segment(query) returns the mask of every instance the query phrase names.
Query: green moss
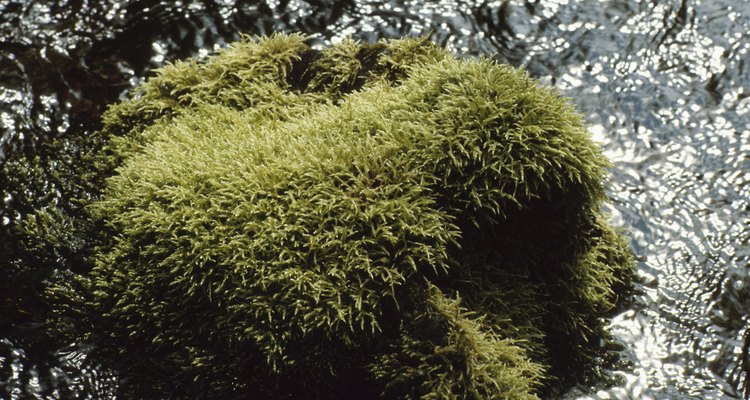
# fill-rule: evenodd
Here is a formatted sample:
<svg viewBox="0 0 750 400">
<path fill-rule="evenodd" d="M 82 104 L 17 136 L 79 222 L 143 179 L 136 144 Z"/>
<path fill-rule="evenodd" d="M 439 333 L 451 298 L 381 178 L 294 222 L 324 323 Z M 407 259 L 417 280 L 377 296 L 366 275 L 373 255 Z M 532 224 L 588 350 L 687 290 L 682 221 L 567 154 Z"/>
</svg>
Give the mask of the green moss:
<svg viewBox="0 0 750 400">
<path fill-rule="evenodd" d="M 460 306 L 459 300 L 450 300 L 435 286 L 429 285 L 412 299 L 419 307 L 413 307 L 405 313 L 406 321 L 400 325 L 401 336 L 389 346 L 391 351 L 380 356 L 371 367 L 374 376 L 383 386 L 382 398 L 400 399 L 535 399 L 534 389 L 542 375 L 543 367 L 527 358 L 520 342 L 500 335 L 492 329 L 497 327 L 486 323 L 485 318 Z"/>
<path fill-rule="evenodd" d="M 616 305 L 631 280 L 632 260 L 624 243 L 601 216 L 607 163 L 570 104 L 517 69 L 485 60 L 458 60 L 422 39 L 407 39 L 364 45 L 349 40 L 319 53 L 308 48 L 301 36 L 278 35 L 257 40 L 247 38 L 203 62 L 189 61 L 167 66 L 140 88 L 134 98 L 109 108 L 99 137 L 105 145 L 90 161 L 96 176 L 107 177 L 101 196 L 88 204 L 89 225 L 102 227 L 89 261 L 92 271 L 61 281 L 49 290 L 54 334 L 65 340 L 92 344 L 89 359 L 117 372 L 124 397 L 258 396 L 272 398 L 531 399 L 555 385 L 577 379 L 595 354 L 604 316 Z"/>
</svg>

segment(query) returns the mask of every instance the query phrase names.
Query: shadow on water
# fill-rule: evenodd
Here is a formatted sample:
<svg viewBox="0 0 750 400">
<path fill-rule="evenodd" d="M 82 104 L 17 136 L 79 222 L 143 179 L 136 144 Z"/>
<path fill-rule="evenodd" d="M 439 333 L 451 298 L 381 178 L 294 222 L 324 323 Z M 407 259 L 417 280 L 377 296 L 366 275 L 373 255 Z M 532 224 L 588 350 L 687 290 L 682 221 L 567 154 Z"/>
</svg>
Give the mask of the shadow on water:
<svg viewBox="0 0 750 400">
<path fill-rule="evenodd" d="M 481 1 L 456 3 L 452 1 L 221 1 L 0 1 L 0 237 L 0 271 L 0 394 L 10 398 L 107 398 L 111 377 L 96 368 L 84 370 L 79 351 L 60 351 L 45 344 L 42 290 L 56 268 L 83 269 L 70 249 L 49 249 L 47 260 L 27 260 L 14 230 L 31 210 L 78 195 L 55 176 L 65 162 L 74 162 L 87 134 L 97 129 L 101 111 L 166 62 L 190 56 L 203 56 L 245 34 L 268 34 L 276 31 L 305 32 L 319 45 L 349 36 L 370 42 L 382 37 L 425 34 L 456 53 L 489 56 L 527 69 L 535 76 L 570 97 L 591 124 L 591 131 L 615 164 L 610 184 L 610 212 L 616 224 L 626 229 L 639 260 L 640 284 L 632 306 L 613 319 L 611 348 L 628 361 L 612 368 L 623 384 L 606 389 L 573 388 L 564 398 L 694 398 L 698 399 L 747 398 L 750 386 L 746 377 L 750 336 L 747 326 L 750 292 L 750 96 L 749 42 L 744 38 L 750 28 L 750 3 L 731 1 Z M 7 159 L 40 166 L 36 169 L 10 168 Z M 58 137 L 68 143 L 62 155 L 50 140 Z"/>
</svg>

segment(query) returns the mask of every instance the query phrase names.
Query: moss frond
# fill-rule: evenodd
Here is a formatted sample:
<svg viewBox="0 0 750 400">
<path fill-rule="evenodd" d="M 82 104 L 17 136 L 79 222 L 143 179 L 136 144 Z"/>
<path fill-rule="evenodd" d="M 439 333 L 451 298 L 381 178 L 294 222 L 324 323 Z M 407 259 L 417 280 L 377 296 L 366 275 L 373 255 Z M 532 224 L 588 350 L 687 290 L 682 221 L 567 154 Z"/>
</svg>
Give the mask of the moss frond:
<svg viewBox="0 0 750 400">
<path fill-rule="evenodd" d="M 460 305 L 460 300 L 448 299 L 436 286 L 428 286 L 426 304 L 409 315 L 410 319 L 402 324 L 400 340 L 393 346 L 395 351 L 381 356 L 371 368 L 376 378 L 384 382 L 382 398 L 415 399 L 538 399 L 534 394 L 544 369 L 526 357 L 525 350 L 514 340 L 500 337 L 487 326 L 483 319 Z"/>
</svg>

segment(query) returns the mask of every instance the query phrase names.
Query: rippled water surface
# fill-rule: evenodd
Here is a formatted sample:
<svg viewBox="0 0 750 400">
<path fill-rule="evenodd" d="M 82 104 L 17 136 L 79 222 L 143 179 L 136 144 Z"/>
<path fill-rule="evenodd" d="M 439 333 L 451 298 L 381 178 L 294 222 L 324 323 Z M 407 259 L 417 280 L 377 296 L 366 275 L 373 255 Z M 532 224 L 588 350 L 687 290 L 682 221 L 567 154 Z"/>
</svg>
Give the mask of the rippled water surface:
<svg viewBox="0 0 750 400">
<path fill-rule="evenodd" d="M 609 210 L 616 225 L 625 229 L 638 259 L 640 282 L 633 304 L 614 318 L 611 328 L 625 362 L 615 367 L 622 384 L 607 389 L 573 388 L 564 398 L 625 399 L 732 399 L 745 397 L 748 311 L 750 307 L 750 21 L 750 1 L 507 1 L 489 2 L 417 1 L 176 1 L 0 1 L 0 161 L 8 157 L 33 157 L 49 137 L 81 134 L 96 128 L 101 110 L 166 61 L 207 53 L 238 38 L 240 33 L 267 34 L 276 31 L 304 31 L 319 45 L 349 36 L 365 40 L 425 34 L 457 53 L 491 57 L 527 69 L 536 77 L 570 97 L 591 124 L 591 130 L 614 163 L 609 191 L 612 200 Z M 0 317 L 0 353 L 0 397 L 23 398 L 107 397 L 105 379 L 91 372 L 75 377 L 75 354 L 57 362 L 47 361 L 24 335 L 40 329 L 32 323 L 19 327 Z M 21 221 L 31 202 L 0 187 L 1 268 L 12 258 L 11 226 Z"/>
</svg>

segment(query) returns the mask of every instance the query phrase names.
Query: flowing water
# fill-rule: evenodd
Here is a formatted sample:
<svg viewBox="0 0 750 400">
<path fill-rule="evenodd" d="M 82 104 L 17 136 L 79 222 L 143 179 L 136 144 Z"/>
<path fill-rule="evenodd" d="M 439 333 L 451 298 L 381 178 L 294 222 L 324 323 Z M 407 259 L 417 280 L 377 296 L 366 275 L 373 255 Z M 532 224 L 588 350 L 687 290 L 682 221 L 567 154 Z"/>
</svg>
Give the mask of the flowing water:
<svg viewBox="0 0 750 400">
<path fill-rule="evenodd" d="M 105 107 L 163 63 L 188 56 L 201 56 L 236 39 L 240 33 L 267 34 L 276 31 L 305 32 L 318 46 L 350 36 L 366 41 L 409 35 L 427 35 L 456 53 L 489 57 L 528 69 L 531 74 L 570 97 L 590 123 L 594 136 L 614 163 L 609 189 L 612 220 L 626 231 L 637 257 L 640 280 L 633 303 L 614 318 L 610 327 L 616 341 L 609 346 L 626 360 L 612 367 L 621 383 L 601 389 L 576 387 L 562 397 L 566 399 L 747 399 L 748 321 L 750 306 L 750 42 L 750 2 L 713 0 L 614 1 L 380 1 L 278 0 L 256 1 L 191 0 L 170 2 L 105 0 L 19 1 L 0 0 L 0 161 L 11 155 L 33 156 L 48 137 L 80 134 L 96 127 L 96 119 Z M 106 398 L 106 380 L 93 371 L 72 373 L 77 361 L 74 353 L 55 361 L 40 361 L 39 351 L 16 332 L 0 332 L 0 398 Z M 24 217 L 23 205 L 0 187 L 4 203 L 0 209 L 0 240 L 9 241 L 8 229 Z M 5 252 L 14 244 L 1 243 Z"/>
</svg>

